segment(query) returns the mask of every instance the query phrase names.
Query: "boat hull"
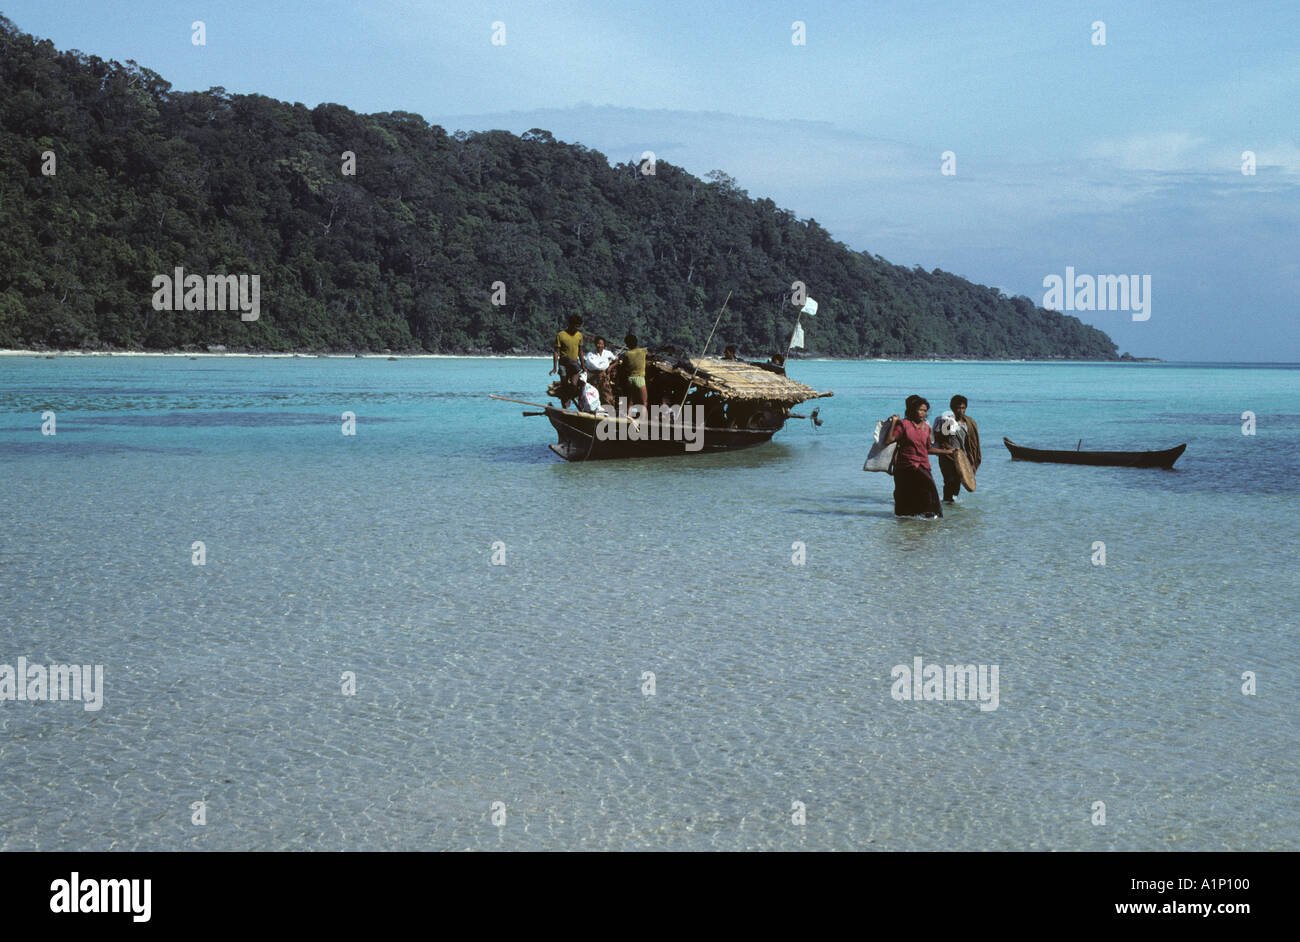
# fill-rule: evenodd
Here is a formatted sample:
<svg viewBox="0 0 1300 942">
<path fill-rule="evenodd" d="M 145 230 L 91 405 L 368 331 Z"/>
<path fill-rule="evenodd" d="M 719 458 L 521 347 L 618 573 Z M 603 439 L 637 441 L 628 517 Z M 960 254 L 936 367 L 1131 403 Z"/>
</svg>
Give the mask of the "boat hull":
<svg viewBox="0 0 1300 942">
<path fill-rule="evenodd" d="M 640 440 L 623 436 L 602 438 L 598 431 L 602 418 L 591 414 L 548 407 L 544 411 L 558 435 L 557 443 L 549 446 L 553 452 L 568 461 L 579 461 L 697 454 L 745 449 L 768 442 L 780 428 L 747 429 L 704 428 L 694 442 L 689 442 L 680 437 L 663 440 Z M 646 431 L 649 423 L 641 423 L 640 431 Z"/>
<path fill-rule="evenodd" d="M 1018 445 L 1005 438 L 1004 442 L 1014 460 L 1096 466 L 1103 466 L 1170 469 L 1188 446 L 1184 443 L 1170 449 L 1157 451 L 1118 452 L 1051 450 L 1033 449 Z"/>
</svg>

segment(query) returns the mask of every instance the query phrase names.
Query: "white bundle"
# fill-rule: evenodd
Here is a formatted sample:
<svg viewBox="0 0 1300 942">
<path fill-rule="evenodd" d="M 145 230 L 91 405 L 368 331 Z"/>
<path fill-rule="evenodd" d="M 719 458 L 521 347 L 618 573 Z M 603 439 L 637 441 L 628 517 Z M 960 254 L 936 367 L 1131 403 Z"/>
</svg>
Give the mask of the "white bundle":
<svg viewBox="0 0 1300 942">
<path fill-rule="evenodd" d="M 950 411 L 942 413 L 936 420 L 933 427 L 935 434 L 948 437 L 958 434 L 960 427 L 954 413 Z"/>
<path fill-rule="evenodd" d="M 897 446 L 897 442 L 884 443 L 883 437 L 888 430 L 890 424 L 888 420 L 884 420 L 876 424 L 874 434 L 874 441 L 863 467 L 863 471 L 872 471 L 889 472 Z"/>
</svg>

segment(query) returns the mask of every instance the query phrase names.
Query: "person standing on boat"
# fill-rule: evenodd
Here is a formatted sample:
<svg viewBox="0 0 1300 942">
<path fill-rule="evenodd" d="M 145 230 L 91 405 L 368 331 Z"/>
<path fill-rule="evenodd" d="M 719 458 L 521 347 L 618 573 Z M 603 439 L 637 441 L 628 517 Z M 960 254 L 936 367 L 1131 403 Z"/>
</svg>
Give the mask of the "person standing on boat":
<svg viewBox="0 0 1300 942">
<path fill-rule="evenodd" d="M 627 385 L 632 395 L 628 398 L 639 399 L 643 415 L 648 413 L 648 403 L 646 383 L 646 368 L 647 350 L 639 346 L 637 335 L 629 334 L 625 336 L 625 350 L 619 359 L 624 363 Z"/>
<path fill-rule="evenodd" d="M 561 370 L 561 399 L 562 407 L 567 409 L 570 401 L 577 397 L 579 390 L 575 379 L 582 368 L 583 336 L 580 330 L 583 320 L 581 316 L 571 315 L 568 319 L 568 328 L 557 333 L 553 356 L 553 367 L 549 375 L 554 375 Z"/>
<path fill-rule="evenodd" d="M 935 447 L 932 441 L 932 431 L 926 420 L 929 402 L 917 394 L 906 399 L 906 418 L 900 419 L 897 414 L 891 415 L 883 442 L 897 441 L 894 476 L 894 511 L 896 516 L 922 516 L 928 518 L 942 517 L 942 511 L 929 460 L 929 455 L 951 455 L 956 449 Z"/>
<path fill-rule="evenodd" d="M 595 350 L 585 354 L 583 361 L 588 377 L 588 381 L 597 388 L 602 402 L 612 404 L 614 400 L 612 386 L 610 380 L 610 369 L 616 358 L 612 351 L 607 350 L 605 337 L 598 336 L 595 341 Z"/>
<path fill-rule="evenodd" d="M 976 471 L 981 461 L 981 454 L 978 431 L 974 419 L 965 414 L 969 402 L 965 396 L 955 395 L 950 401 L 951 414 L 957 424 L 953 435 L 943 436 L 936 431 L 934 438 L 938 445 L 960 448 L 965 454 L 970 463 L 972 472 Z M 953 458 L 941 455 L 938 460 L 944 483 L 943 494 L 943 502 L 953 503 L 960 492 L 961 484 L 956 464 Z"/>
</svg>

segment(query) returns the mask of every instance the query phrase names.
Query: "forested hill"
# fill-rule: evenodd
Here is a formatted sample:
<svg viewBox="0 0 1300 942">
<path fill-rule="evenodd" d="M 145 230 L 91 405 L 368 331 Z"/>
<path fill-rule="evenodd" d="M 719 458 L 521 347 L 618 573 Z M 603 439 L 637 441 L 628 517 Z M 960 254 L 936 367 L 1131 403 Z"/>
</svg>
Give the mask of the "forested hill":
<svg viewBox="0 0 1300 942">
<path fill-rule="evenodd" d="M 821 306 L 815 320 L 805 320 L 808 348 L 826 355 L 1115 358 L 1116 347 L 1105 334 L 1076 320 L 941 271 L 909 270 L 843 246 L 813 220 L 802 221 L 767 199 L 751 199 L 721 172 L 706 182 L 660 160 L 650 176 L 632 162 L 612 166 L 600 152 L 555 141 L 548 132 L 451 134 L 408 112 L 362 115 L 329 103 L 313 108 L 224 91 L 178 92 L 149 69 L 59 50 L 0 21 L 0 347 L 176 349 L 209 344 L 252 349 L 490 351 L 547 350 L 567 314 L 582 313 L 588 330 L 620 339 L 629 328 L 648 343 L 700 348 L 728 291 L 734 291 L 713 347 L 732 342 L 753 358 L 783 347 L 794 322 L 790 284 L 800 280 Z M 154 278 L 181 269 L 187 274 L 259 276 L 260 317 L 245 321 L 231 302 L 228 310 L 156 310 Z"/>
</svg>

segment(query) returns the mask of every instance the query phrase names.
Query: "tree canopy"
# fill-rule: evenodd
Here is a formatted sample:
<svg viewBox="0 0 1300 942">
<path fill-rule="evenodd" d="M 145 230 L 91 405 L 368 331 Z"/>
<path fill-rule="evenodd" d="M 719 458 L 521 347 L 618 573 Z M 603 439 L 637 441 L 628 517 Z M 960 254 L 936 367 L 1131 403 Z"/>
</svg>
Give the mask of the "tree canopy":
<svg viewBox="0 0 1300 942">
<path fill-rule="evenodd" d="M 0 17 L 0 324 L 0 347 L 178 349 L 207 344 L 255 350 L 420 350 L 446 352 L 549 351 L 556 330 L 571 313 L 583 314 L 588 331 L 699 350 L 728 291 L 733 293 L 715 339 L 755 356 L 783 348 L 793 326 L 792 283 L 802 282 L 821 305 L 815 320 L 804 320 L 809 347 L 824 355 L 1115 359 L 1117 348 L 1104 333 L 1077 320 L 938 270 L 907 269 L 839 243 L 817 223 L 747 194 L 723 171 L 702 180 L 664 161 L 614 163 L 593 149 L 557 141 L 547 130 L 450 134 L 413 113 L 359 114 L 334 103 L 311 107 L 217 89 L 182 93 L 146 67 L 53 48 Z M 153 279 L 180 267 L 193 274 L 258 274 L 262 314 L 246 322 L 235 311 L 155 310 Z"/>
</svg>

